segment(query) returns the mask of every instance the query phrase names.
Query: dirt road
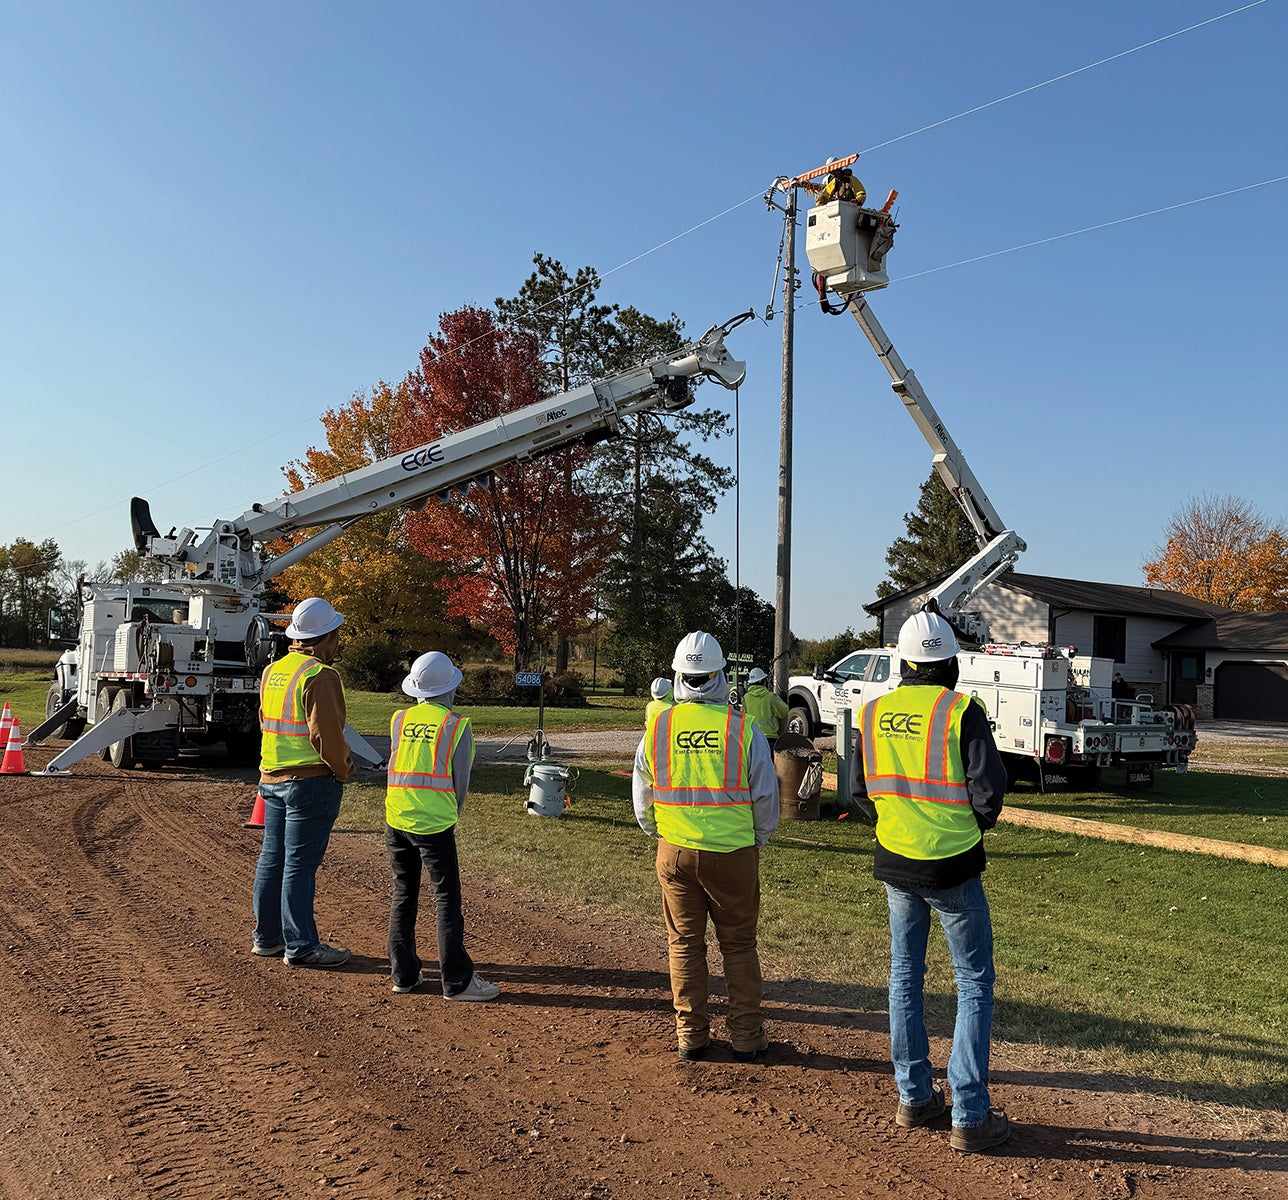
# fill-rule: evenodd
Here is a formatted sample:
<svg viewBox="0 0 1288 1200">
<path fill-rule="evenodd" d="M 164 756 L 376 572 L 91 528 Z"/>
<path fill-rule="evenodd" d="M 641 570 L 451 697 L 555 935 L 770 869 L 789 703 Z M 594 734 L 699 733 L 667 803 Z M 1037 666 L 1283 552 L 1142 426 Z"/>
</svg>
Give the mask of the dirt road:
<svg viewBox="0 0 1288 1200">
<path fill-rule="evenodd" d="M 762 1065 L 734 1065 L 727 1050 L 702 1064 L 679 1064 L 673 1048 L 660 925 L 639 929 L 549 910 L 495 882 L 466 881 L 471 944 L 481 971 L 505 989 L 494 1005 L 451 1005 L 433 992 L 393 996 L 383 949 L 389 878 L 379 837 L 338 831 L 319 879 L 319 926 L 356 952 L 342 971 L 305 971 L 249 954 L 249 889 L 259 836 L 241 827 L 253 794 L 242 777 L 184 770 L 115 772 L 94 760 L 69 780 L 0 777 L 6 839 L 1 875 L 0 1101 L 5 1107 L 0 1196 L 60 1200 L 259 1197 L 769 1197 L 1066 1198 L 1285 1196 L 1285 1147 L 1214 1138 L 1187 1109 L 1089 1086 L 1092 1078 L 997 1060 L 994 1092 L 1019 1125 L 1011 1144 L 995 1155 L 961 1158 L 947 1148 L 947 1129 L 898 1130 L 880 994 L 779 978 L 768 985 L 774 1047 Z M 53 751 L 34 750 L 28 765 L 40 765 Z"/>
</svg>

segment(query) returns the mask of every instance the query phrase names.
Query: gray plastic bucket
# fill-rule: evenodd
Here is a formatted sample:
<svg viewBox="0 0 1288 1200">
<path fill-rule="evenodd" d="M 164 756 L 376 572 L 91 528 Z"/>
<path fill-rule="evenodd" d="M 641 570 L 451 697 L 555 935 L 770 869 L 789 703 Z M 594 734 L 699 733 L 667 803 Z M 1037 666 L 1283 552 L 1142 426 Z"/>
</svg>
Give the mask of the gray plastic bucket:
<svg viewBox="0 0 1288 1200">
<path fill-rule="evenodd" d="M 525 774 L 525 784 L 530 786 L 530 793 L 525 807 L 528 815 L 561 817 L 565 809 L 567 795 L 571 788 L 570 777 L 575 778 L 573 769 L 558 763 L 544 761 L 532 763 Z"/>
</svg>

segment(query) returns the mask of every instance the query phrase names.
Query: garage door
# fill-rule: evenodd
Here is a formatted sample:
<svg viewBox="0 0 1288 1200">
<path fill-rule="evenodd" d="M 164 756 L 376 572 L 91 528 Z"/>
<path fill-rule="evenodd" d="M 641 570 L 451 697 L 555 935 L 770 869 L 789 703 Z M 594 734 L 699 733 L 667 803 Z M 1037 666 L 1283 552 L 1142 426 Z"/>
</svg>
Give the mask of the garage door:
<svg viewBox="0 0 1288 1200">
<path fill-rule="evenodd" d="M 1288 723 L 1288 664 L 1236 663 L 1228 662 L 1218 666 L 1215 677 L 1215 718 L 1226 720 L 1244 720 Z"/>
</svg>

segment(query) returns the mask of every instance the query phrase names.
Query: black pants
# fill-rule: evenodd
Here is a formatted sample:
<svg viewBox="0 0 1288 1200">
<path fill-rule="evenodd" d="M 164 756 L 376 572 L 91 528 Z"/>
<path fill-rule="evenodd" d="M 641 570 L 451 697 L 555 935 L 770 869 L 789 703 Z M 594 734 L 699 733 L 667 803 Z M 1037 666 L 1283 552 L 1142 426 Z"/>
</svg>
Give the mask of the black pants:
<svg viewBox="0 0 1288 1200">
<path fill-rule="evenodd" d="M 422 859 L 429 875 L 436 897 L 439 965 L 443 994 L 451 996 L 465 989 L 473 977 L 473 963 L 464 946 L 459 869 L 454 826 L 437 834 L 426 835 L 405 832 L 386 826 L 386 840 L 394 881 L 388 948 L 393 983 L 398 986 L 413 986 L 423 965 L 416 949 L 415 926 L 418 913 Z"/>
</svg>

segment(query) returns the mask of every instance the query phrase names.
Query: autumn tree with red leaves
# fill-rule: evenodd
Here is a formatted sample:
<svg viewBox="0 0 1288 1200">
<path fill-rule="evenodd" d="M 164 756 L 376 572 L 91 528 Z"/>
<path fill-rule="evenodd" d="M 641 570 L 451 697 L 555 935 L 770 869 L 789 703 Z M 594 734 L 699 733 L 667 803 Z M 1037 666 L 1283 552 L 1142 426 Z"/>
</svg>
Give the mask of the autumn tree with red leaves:
<svg viewBox="0 0 1288 1200">
<path fill-rule="evenodd" d="M 446 620 L 441 588 L 442 567 L 412 548 L 407 537 L 405 510 L 391 509 L 360 519 L 341 537 L 287 569 L 275 581 L 293 601 L 317 594 L 326 598 L 346 617 L 345 633 L 350 647 L 359 639 L 381 639 L 396 653 L 418 654 L 425 649 L 453 647 L 453 631 Z M 406 415 L 409 390 L 406 382 L 395 387 L 381 380 L 368 394 L 357 392 L 346 405 L 326 411 L 321 419 L 326 435 L 326 447 L 309 447 L 304 456 L 282 468 L 292 493 L 387 458 L 395 453 L 395 436 Z M 309 530 L 269 548 L 276 554 L 315 531 Z"/>
<path fill-rule="evenodd" d="M 1159 557 L 1143 565 L 1147 582 L 1232 609 L 1252 611 L 1277 611 L 1288 609 L 1288 531 L 1269 522 L 1246 500 L 1231 496 L 1192 498 L 1170 518 L 1166 531 L 1166 543 L 1156 551 Z"/>
<path fill-rule="evenodd" d="M 612 522 L 595 500 L 568 486 L 588 460 L 586 449 L 572 448 L 498 471 L 490 483 L 444 501 L 431 497 L 422 514 L 408 514 L 408 536 L 416 550 L 450 567 L 444 581 L 450 613 L 481 625 L 513 655 L 516 670 L 528 666 L 541 639 L 574 629 L 589 610 L 606 554 L 619 541 Z M 528 333 L 498 326 L 489 310 L 468 306 L 440 317 L 439 331 L 420 352 L 420 367 L 407 378 L 408 404 L 398 431 L 399 448 L 407 450 L 514 411 L 542 399 L 543 365 L 536 340 Z"/>
</svg>

